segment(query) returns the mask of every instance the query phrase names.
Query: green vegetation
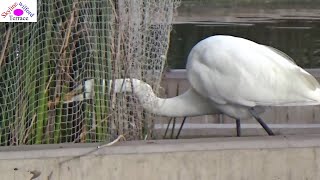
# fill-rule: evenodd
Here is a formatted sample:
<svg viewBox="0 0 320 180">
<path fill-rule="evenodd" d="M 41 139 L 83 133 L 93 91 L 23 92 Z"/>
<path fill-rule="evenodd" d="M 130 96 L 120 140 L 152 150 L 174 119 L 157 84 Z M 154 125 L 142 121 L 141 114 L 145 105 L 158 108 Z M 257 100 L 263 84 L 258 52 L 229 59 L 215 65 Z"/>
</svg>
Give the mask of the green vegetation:
<svg viewBox="0 0 320 180">
<path fill-rule="evenodd" d="M 169 36 L 171 26 L 173 9 L 178 5 L 179 0 L 143 0 L 134 2 L 130 0 L 121 1 L 115 0 L 84 1 L 76 0 L 55 0 L 46 2 L 38 2 L 38 23 L 0 23 L 0 67 L 0 145 L 38 144 L 51 143 L 80 142 L 110 142 L 122 136 L 129 140 L 135 139 L 150 138 L 152 133 L 150 124 L 155 116 L 144 112 L 138 100 L 130 94 L 113 92 L 114 84 L 104 84 L 116 81 L 101 81 L 119 78 L 138 78 L 148 82 L 157 90 L 163 69 L 164 61 L 161 57 L 167 55 Z M 90 78 L 94 80 L 94 86 L 85 88 L 80 86 L 88 83 Z M 72 101 L 72 98 L 81 96 L 86 97 L 79 101 Z"/>
<path fill-rule="evenodd" d="M 113 10 L 111 5 L 112 1 L 90 2 L 79 2 L 72 0 L 64 0 L 51 3 L 44 3 L 39 6 L 38 23 L 0 23 L 0 39 L 1 43 L 0 48 L 0 145 L 38 144 L 49 143 L 78 142 L 98 142 L 109 140 L 107 136 L 108 126 L 108 98 L 103 91 L 105 91 L 98 78 L 95 87 L 95 99 L 81 103 L 76 103 L 71 107 L 62 103 L 65 95 L 69 92 L 85 78 L 92 78 L 97 77 L 107 79 L 111 79 L 111 39 L 108 33 L 112 30 L 110 26 Z"/>
</svg>

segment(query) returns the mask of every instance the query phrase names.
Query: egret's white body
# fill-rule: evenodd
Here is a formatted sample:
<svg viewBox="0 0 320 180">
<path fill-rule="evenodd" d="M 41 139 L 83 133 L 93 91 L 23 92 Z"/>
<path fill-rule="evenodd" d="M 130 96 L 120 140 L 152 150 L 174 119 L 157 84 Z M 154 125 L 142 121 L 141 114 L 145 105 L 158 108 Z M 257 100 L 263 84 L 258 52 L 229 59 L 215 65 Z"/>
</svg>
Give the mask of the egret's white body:
<svg viewBox="0 0 320 180">
<path fill-rule="evenodd" d="M 224 36 L 213 36 L 199 42 L 191 51 L 189 55 L 186 69 L 189 82 L 194 90 L 199 94 L 211 100 L 220 111 L 234 118 L 246 118 L 252 116 L 247 112 L 248 107 L 279 106 L 315 105 L 320 104 L 320 88 L 319 84 L 314 77 L 298 66 L 287 56 L 283 53 L 273 48 L 267 46 L 261 45 L 246 39 L 229 36 Z"/>
<path fill-rule="evenodd" d="M 176 97 L 164 99 L 156 96 L 149 85 L 137 79 L 117 79 L 112 83 L 115 83 L 115 92 L 131 91 L 136 95 L 146 110 L 158 115 L 178 117 L 185 116 L 191 116 L 222 113 L 234 118 L 239 119 L 247 118 L 252 116 L 248 109 L 254 108 L 257 113 L 263 112 L 264 107 L 269 106 L 290 106 L 315 105 L 320 104 L 320 86 L 314 77 L 298 66 L 286 55 L 280 51 L 268 46 L 261 45 L 246 39 L 229 36 L 219 35 L 204 39 L 194 46 L 189 55 L 186 68 L 187 72 L 187 77 L 191 85 L 190 89 L 183 94 Z M 93 80 L 87 80 L 85 83 L 85 99 L 82 94 L 75 96 L 67 102 L 93 98 Z M 107 81 L 111 88 L 112 80 Z M 84 88 L 79 85 L 78 90 Z"/>
</svg>

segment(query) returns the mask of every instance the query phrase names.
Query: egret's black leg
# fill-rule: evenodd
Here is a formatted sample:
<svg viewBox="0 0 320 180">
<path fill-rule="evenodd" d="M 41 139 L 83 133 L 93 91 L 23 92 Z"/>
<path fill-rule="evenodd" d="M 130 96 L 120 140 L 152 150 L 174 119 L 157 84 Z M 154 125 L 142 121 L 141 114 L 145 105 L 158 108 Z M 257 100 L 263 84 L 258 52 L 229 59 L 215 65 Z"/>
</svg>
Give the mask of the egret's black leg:
<svg viewBox="0 0 320 180">
<path fill-rule="evenodd" d="M 170 139 L 174 139 L 173 138 L 175 127 L 176 121 L 176 117 L 174 117 L 173 120 L 173 125 L 171 131 Z"/>
<path fill-rule="evenodd" d="M 262 119 L 257 115 L 253 109 L 249 109 L 249 111 L 251 114 L 260 124 L 265 130 L 268 134 L 268 135 L 273 136 L 274 134 L 272 131 Z"/>
<path fill-rule="evenodd" d="M 178 132 L 176 136 L 176 139 L 178 139 L 181 131 L 185 122 L 187 117 L 184 117 L 184 118 L 182 122 Z"/>
<path fill-rule="evenodd" d="M 240 137 L 241 135 L 241 130 L 240 119 L 236 119 L 236 124 L 237 136 Z"/>
<path fill-rule="evenodd" d="M 167 125 L 163 138 L 165 139 L 170 125 L 172 120 L 174 119 L 172 118 L 171 117 Z"/>
</svg>

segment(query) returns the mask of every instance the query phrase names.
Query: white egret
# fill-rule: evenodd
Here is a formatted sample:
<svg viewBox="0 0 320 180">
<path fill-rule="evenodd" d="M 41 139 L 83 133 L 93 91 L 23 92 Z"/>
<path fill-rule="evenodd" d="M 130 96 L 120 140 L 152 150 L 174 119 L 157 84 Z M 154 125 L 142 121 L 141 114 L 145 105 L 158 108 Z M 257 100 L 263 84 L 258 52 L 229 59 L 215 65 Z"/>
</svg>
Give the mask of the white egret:
<svg viewBox="0 0 320 180">
<path fill-rule="evenodd" d="M 146 110 L 157 115 L 175 117 L 204 115 L 222 113 L 236 119 L 237 125 L 237 134 L 240 135 L 240 119 L 245 119 L 253 116 L 263 127 L 270 136 L 274 134 L 263 121 L 259 118 L 258 114 L 264 111 L 265 107 L 272 106 L 293 106 L 316 105 L 320 104 L 320 86 L 314 77 L 298 66 L 294 62 L 291 58 L 282 52 L 274 48 L 259 44 L 249 40 L 237 37 L 221 35 L 216 35 L 205 39 L 201 41 L 193 47 L 189 55 L 186 67 L 188 80 L 191 86 L 188 91 L 176 97 L 165 99 L 156 96 L 149 85 L 137 79 L 117 79 L 112 83 L 115 83 L 115 92 L 129 91 L 134 93 L 140 101 Z M 91 79 L 84 82 L 84 87 L 81 85 L 74 90 L 84 90 L 84 93 L 72 97 L 65 102 L 80 101 L 93 98 L 93 90 L 94 80 Z M 108 80 L 101 83 L 111 85 L 112 81 Z"/>
</svg>

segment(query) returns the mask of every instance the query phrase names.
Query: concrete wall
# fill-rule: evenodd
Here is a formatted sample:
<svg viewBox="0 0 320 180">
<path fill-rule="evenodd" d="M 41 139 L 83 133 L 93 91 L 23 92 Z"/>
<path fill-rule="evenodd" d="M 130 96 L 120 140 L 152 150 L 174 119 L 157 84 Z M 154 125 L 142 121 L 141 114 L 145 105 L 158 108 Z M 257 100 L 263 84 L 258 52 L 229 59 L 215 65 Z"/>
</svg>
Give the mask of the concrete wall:
<svg viewBox="0 0 320 180">
<path fill-rule="evenodd" d="M 38 180 L 126 180 L 212 180 L 231 180 L 233 179 L 242 180 L 320 180 L 320 135 L 306 135 L 304 136 L 250 137 L 232 138 L 197 139 L 189 140 L 165 140 L 153 141 L 121 142 L 113 146 L 97 149 L 94 144 L 54 145 L 47 146 L 43 145 L 39 146 L 23 147 L 0 147 L 0 179 L 7 180 L 27 180 L 32 179 L 33 174 L 36 174 Z"/>
</svg>

